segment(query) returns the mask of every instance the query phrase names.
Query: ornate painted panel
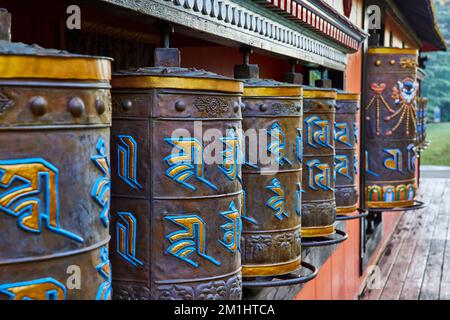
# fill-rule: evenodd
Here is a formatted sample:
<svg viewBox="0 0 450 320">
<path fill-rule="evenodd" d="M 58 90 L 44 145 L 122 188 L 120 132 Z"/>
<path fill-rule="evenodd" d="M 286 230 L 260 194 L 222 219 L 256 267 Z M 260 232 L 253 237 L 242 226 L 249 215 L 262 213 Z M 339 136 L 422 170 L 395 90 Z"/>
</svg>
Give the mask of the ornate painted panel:
<svg viewBox="0 0 450 320">
<path fill-rule="evenodd" d="M 338 92 L 337 97 L 335 127 L 335 149 L 336 151 L 334 177 L 335 182 L 337 215 L 344 215 L 356 211 L 357 209 L 359 194 L 357 178 L 359 163 L 357 152 L 357 146 L 359 142 L 359 129 L 357 119 L 359 108 L 359 102 L 360 98 L 359 94 L 351 94 L 342 92 Z"/>
<path fill-rule="evenodd" d="M 241 299 L 241 244 L 243 195 L 241 166 L 243 157 L 241 123 L 241 104 L 242 82 L 222 77 L 200 70 L 177 68 L 145 68 L 137 70 L 117 73 L 113 79 L 112 177 L 113 181 L 111 261 L 114 269 L 113 284 L 115 299 L 157 299 L 166 300 Z"/>
<path fill-rule="evenodd" d="M 0 299 L 23 300 L 106 300 L 111 299 L 111 270 L 108 254 L 110 190 L 109 143 L 111 122 L 110 65 L 109 59 L 81 56 L 72 56 L 66 53 L 18 44 L 11 44 L 9 54 L 0 55 L 0 231 L 2 235 L 0 242 Z"/>
<path fill-rule="evenodd" d="M 246 152 L 245 163 L 243 167 L 243 180 L 245 195 L 245 205 L 243 217 L 243 234 L 242 239 L 243 259 L 243 276 L 251 277 L 258 276 L 271 276 L 287 274 L 299 269 L 301 261 L 301 237 L 300 232 L 301 222 L 302 162 L 303 156 L 302 133 L 302 87 L 266 80 L 245 80 L 244 99 L 243 126 L 246 133 Z"/>
<path fill-rule="evenodd" d="M 416 153 L 417 103 L 418 84 L 417 79 L 417 50 L 411 49 L 383 48 L 373 48 L 368 51 L 366 104 L 365 108 L 366 118 L 365 180 L 367 208 L 389 208 L 409 206 L 413 205 L 415 200 L 417 187 L 415 173 L 417 157 Z"/>
<path fill-rule="evenodd" d="M 302 237 L 320 237 L 334 234 L 335 230 L 334 225 L 336 214 L 335 181 L 334 179 L 335 165 L 335 142 L 334 131 L 336 108 L 336 91 L 331 89 L 304 88 L 303 149 L 304 147 L 303 178 L 304 184 L 302 202 Z M 342 138 L 342 130 L 338 132 Z"/>
</svg>

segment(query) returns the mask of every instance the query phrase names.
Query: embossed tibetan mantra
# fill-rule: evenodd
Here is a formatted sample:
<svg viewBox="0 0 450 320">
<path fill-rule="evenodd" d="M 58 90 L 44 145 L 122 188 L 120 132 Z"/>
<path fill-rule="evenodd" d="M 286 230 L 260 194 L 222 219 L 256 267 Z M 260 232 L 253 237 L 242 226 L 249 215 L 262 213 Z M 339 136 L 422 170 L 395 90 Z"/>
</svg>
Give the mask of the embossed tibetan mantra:
<svg viewBox="0 0 450 320">
<path fill-rule="evenodd" d="M 241 299 L 242 292 L 240 240 L 242 225 L 241 219 L 242 197 L 241 170 L 241 96 L 243 88 L 242 82 L 194 69 L 153 67 L 118 73 L 113 78 L 113 94 L 112 175 L 113 179 L 112 224 L 112 254 L 114 299 L 196 299 Z"/>
<path fill-rule="evenodd" d="M 367 208 L 389 208 L 410 206 L 414 204 L 416 193 L 416 181 L 415 177 L 416 157 L 415 145 L 416 139 L 416 96 L 418 88 L 417 77 L 417 64 L 418 54 L 416 50 L 410 49 L 384 48 L 373 48 L 368 50 L 367 82 L 366 101 L 365 111 L 366 115 L 366 150 L 365 179 Z"/>
<path fill-rule="evenodd" d="M 110 187 L 109 148 L 111 118 L 110 75 L 110 60 L 103 58 L 81 56 L 14 43 L 0 42 L 0 234 L 0 299 L 30 300 L 106 300 L 111 298 L 111 273 L 108 255 Z"/>
<path fill-rule="evenodd" d="M 304 88 L 304 110 L 303 133 L 304 160 L 303 163 L 303 177 L 302 218 L 302 237 L 321 237 L 331 235 L 335 232 L 334 224 L 336 216 L 336 211 L 334 173 L 335 145 L 334 132 L 333 127 L 335 122 L 336 102 L 336 91 L 328 89 L 308 88 Z"/>
<path fill-rule="evenodd" d="M 357 210 L 358 200 L 359 196 L 357 180 L 358 168 L 357 148 L 359 133 L 357 119 L 357 115 L 359 108 L 360 98 L 360 94 L 354 94 L 339 92 L 337 95 L 335 126 L 335 152 L 336 150 L 334 175 L 335 183 L 336 208 L 337 215 L 343 215 L 351 213 Z"/>
<path fill-rule="evenodd" d="M 257 80 L 246 80 L 244 88 L 244 99 L 243 126 L 246 133 L 246 157 L 243 169 L 243 181 L 246 203 L 243 217 L 243 234 L 242 238 L 243 262 L 243 277 L 274 276 L 292 273 L 300 268 L 301 258 L 301 240 L 300 236 L 301 220 L 301 210 L 300 206 L 302 173 L 302 87 L 272 81 L 255 79 Z"/>
</svg>

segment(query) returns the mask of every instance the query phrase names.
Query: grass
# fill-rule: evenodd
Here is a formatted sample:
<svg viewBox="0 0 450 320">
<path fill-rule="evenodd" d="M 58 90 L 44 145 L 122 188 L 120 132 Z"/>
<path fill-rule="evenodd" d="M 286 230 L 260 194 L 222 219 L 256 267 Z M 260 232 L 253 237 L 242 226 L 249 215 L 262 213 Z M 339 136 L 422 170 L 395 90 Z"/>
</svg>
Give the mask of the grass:
<svg viewBox="0 0 450 320">
<path fill-rule="evenodd" d="M 429 123 L 427 129 L 427 140 L 430 140 L 431 144 L 426 150 L 422 152 L 421 157 L 421 164 L 426 165 L 450 166 L 450 123 Z"/>
</svg>

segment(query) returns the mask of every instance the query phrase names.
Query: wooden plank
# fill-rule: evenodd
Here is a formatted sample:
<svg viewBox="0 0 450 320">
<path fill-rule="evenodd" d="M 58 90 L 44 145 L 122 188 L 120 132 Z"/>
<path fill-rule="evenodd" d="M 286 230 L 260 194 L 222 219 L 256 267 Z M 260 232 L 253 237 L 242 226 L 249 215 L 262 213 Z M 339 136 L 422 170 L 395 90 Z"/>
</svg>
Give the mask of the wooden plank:
<svg viewBox="0 0 450 320">
<path fill-rule="evenodd" d="M 444 188 L 444 194 L 441 200 L 439 208 L 439 214 L 435 223 L 436 226 L 431 243 L 430 252 L 419 298 L 422 300 L 435 300 L 439 299 L 442 273 L 444 262 L 444 256 L 447 233 L 449 227 L 450 215 L 448 212 L 448 208 L 450 208 L 450 201 L 449 199 L 450 193 L 448 189 L 448 180 Z"/>
<path fill-rule="evenodd" d="M 444 300 L 450 300 L 450 227 L 449 227 L 446 234 L 445 239 L 444 261 L 442 271 L 442 275 L 440 287 L 439 299 Z M 450 214 L 450 204 L 448 204 L 450 200 L 446 200 L 447 204 L 445 208 L 441 209 L 442 214 Z M 450 186 L 450 181 L 447 181 L 446 190 L 449 190 Z M 446 199 L 450 198 L 449 191 L 447 191 L 445 195 Z"/>
<path fill-rule="evenodd" d="M 440 233 L 447 234 L 449 218 L 450 218 L 448 215 L 438 215 L 436 226 L 436 232 L 435 234 L 436 238 L 431 240 L 431 245 L 420 293 L 419 298 L 421 300 L 435 300 L 439 299 L 440 286 L 443 264 L 444 262 L 445 240 L 439 238 Z"/>
<path fill-rule="evenodd" d="M 406 278 L 408 269 L 413 257 L 418 240 L 417 233 L 424 224 L 426 209 L 423 209 L 406 213 L 411 219 L 409 225 L 402 230 L 404 236 L 399 254 L 393 264 L 391 272 L 382 293 L 380 297 L 381 300 L 399 300 Z M 433 185 L 428 183 L 422 185 L 421 190 L 421 199 L 431 191 L 432 191 Z"/>
<path fill-rule="evenodd" d="M 406 226 L 409 220 L 410 220 L 407 215 L 403 215 L 399 222 L 397 227 L 391 239 L 384 250 L 378 264 L 378 268 L 381 273 L 381 286 L 371 289 L 367 288 L 361 297 L 362 300 L 378 300 L 380 297 L 388 279 L 392 268 L 393 263 L 398 255 L 403 239 L 402 228 Z"/>
<path fill-rule="evenodd" d="M 423 194 L 427 197 L 423 200 L 428 204 L 424 214 L 425 218 L 421 224 L 420 223 L 416 235 L 416 244 L 406 276 L 405 280 L 399 299 L 409 299 L 416 300 L 419 298 L 428 258 L 431 246 L 431 241 L 435 228 L 435 222 L 440 209 L 441 200 L 437 201 L 433 201 L 433 199 L 441 199 L 444 193 L 445 183 L 445 179 L 426 179 L 427 183 L 432 183 L 431 193 Z"/>
<path fill-rule="evenodd" d="M 393 265 L 392 270 L 380 298 L 382 300 L 399 300 L 405 281 L 408 269 L 411 263 L 417 243 L 417 229 L 421 221 L 423 221 L 423 215 L 416 212 L 407 212 L 406 214 L 413 218 L 409 226 L 403 229 L 404 237 L 400 251 Z"/>
</svg>

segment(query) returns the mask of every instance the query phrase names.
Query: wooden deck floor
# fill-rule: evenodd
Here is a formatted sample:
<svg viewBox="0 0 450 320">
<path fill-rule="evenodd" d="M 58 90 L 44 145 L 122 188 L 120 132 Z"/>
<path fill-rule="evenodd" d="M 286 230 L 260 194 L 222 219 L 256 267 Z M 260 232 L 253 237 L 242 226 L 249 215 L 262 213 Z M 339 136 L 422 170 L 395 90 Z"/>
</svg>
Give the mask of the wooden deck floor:
<svg viewBox="0 0 450 320">
<path fill-rule="evenodd" d="M 427 203 L 427 207 L 421 210 L 404 213 L 397 227 L 378 264 L 378 275 L 374 275 L 371 279 L 379 281 L 372 282 L 371 289 L 366 288 L 361 296 L 362 300 L 390 300 L 409 299 L 418 300 L 441 299 L 450 300 L 450 179 L 443 175 L 423 178 L 421 183 L 419 199 Z"/>
</svg>

